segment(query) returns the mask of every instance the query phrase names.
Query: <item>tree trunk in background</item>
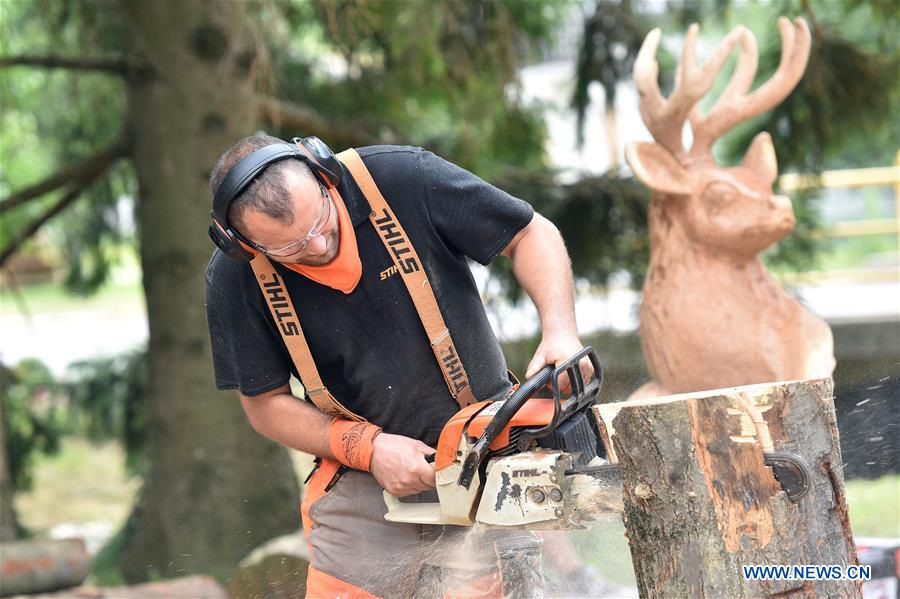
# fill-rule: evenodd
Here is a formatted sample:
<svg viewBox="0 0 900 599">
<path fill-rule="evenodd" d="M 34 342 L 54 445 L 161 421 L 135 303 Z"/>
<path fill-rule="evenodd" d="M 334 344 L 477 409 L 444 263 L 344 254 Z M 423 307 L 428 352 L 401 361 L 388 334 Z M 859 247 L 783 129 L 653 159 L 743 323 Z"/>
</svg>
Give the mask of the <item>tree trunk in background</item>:
<svg viewBox="0 0 900 599">
<path fill-rule="evenodd" d="M 763 384 L 603 405 L 596 409 L 621 467 L 625 508 L 625 524 L 641 597 L 858 597 L 861 592 L 860 583 L 844 581 L 748 581 L 743 578 L 741 565 L 858 565 L 845 499 L 840 451 L 832 397 L 832 383 L 828 378 L 801 382 Z M 793 452 L 807 462 L 812 474 L 809 493 L 792 503 L 765 463 L 760 440 L 768 431 L 777 452 Z M 766 423 L 756 427 L 747 415 L 747 401 Z"/>
<path fill-rule="evenodd" d="M 239 138 L 254 132 L 256 120 L 251 94 L 257 47 L 249 33 L 245 2 L 180 2 L 121 2 L 119 9 L 132 34 L 134 52 L 152 65 L 154 73 L 134 76 L 128 82 L 129 117 L 140 193 L 139 212 L 141 259 L 149 323 L 149 420 L 147 456 L 149 468 L 139 499 L 124 532 L 123 572 L 129 582 L 203 572 L 224 580 L 243 556 L 262 542 L 297 529 L 299 491 L 287 451 L 257 434 L 247 423 L 236 395 L 215 392 L 204 303 L 204 270 L 213 248 L 206 234 L 211 200 L 206 181 L 218 155 Z"/>
<path fill-rule="evenodd" d="M 4 419 L 2 402 L 0 402 L 0 542 L 8 542 L 17 539 L 17 521 L 14 504 L 15 491 L 10 468 L 6 445 L 6 419 Z"/>
</svg>

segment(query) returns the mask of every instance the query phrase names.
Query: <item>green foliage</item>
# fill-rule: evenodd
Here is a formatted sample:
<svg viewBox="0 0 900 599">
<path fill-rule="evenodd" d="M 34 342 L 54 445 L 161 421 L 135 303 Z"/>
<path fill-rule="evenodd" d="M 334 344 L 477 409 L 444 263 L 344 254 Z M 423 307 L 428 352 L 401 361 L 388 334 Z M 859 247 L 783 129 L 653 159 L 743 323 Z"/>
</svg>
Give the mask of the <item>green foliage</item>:
<svg viewBox="0 0 900 599">
<path fill-rule="evenodd" d="M 103 546 L 91 562 L 91 582 L 96 585 L 109 587 L 116 586 L 122 586 L 127 584 L 121 572 L 120 564 L 121 556 L 130 530 L 127 526 L 118 530 Z"/>
<path fill-rule="evenodd" d="M 649 239 L 647 227 L 647 208 L 649 204 L 649 192 L 633 178 L 623 178 L 611 173 L 597 177 L 584 177 L 571 184 L 558 184 L 551 172 L 507 177 L 500 185 L 506 191 L 531 203 L 538 211 L 556 224 L 564 237 L 571 258 L 574 275 L 600 287 L 607 286 L 616 275 L 623 272 L 628 273 L 630 286 L 638 290 L 642 285 L 649 259 Z M 492 266 L 492 271 L 501 282 L 507 295 L 514 300 L 522 299 L 521 290 L 513 275 L 508 261 L 496 261 Z"/>
<path fill-rule="evenodd" d="M 619 263 L 638 285 L 645 265 L 644 216 L 631 209 L 645 199 L 632 184 L 605 177 L 559 188 L 543 171 L 545 128 L 539 107 L 522 101 L 515 73 L 580 5 L 548 1 L 369 2 L 364 0 L 296 0 L 253 4 L 249 11 L 271 68 L 259 78 L 259 90 L 307 107 L 339 127 L 349 122 L 364 129 L 373 142 L 418 144 L 518 193 L 515 180 L 523 170 L 535 173 L 536 190 L 520 192 L 561 226 L 572 254 L 576 273 L 602 286 Z M 628 81 L 642 37 L 653 26 L 663 26 L 666 39 L 676 37 L 690 22 L 702 22 L 700 49 L 717 41 L 730 28 L 742 22 L 760 35 L 760 82 L 774 71 L 781 47 L 775 24 L 778 14 L 806 16 L 813 30 L 814 45 L 807 73 L 795 92 L 776 109 L 736 128 L 716 149 L 724 164 L 737 162 L 758 130 L 771 131 L 782 172 L 892 163 L 900 122 L 892 117 L 898 105 L 898 11 L 892 2 L 782 0 L 777 3 L 670 0 L 664 6 L 620 0 L 596 0 L 588 7 L 572 102 L 582 126 L 591 82 L 600 83 L 610 104 L 618 83 Z M 0 91 L 5 107 L 0 117 L 0 196 L 24 188 L 77 159 L 89 156 L 121 135 L 128 123 L 123 81 L 104 74 L 14 66 L 0 71 Z M 84 294 L 105 282 L 122 242 L 136 242 L 122 210 L 136 194 L 135 176 L 128 165 L 118 164 L 42 235 L 41 250 L 49 260 L 68 265 L 67 288 Z M 6 2 L 0 30 L 0 53 L 122 59 L 127 46 L 125 28 L 101 3 L 84 0 Z M 765 258 L 774 266 L 811 264 L 816 250 L 815 193 L 795 197 L 798 231 Z M 58 191 L 6 214 L 0 223 L 0 246 L 61 196 Z M 676 62 L 663 45 L 659 49 L 661 88 L 668 94 Z M 301 132 L 286 129 L 272 132 L 288 137 Z M 723 88 L 733 61 L 716 86 Z M 591 200 L 581 190 L 597 191 Z"/>
<path fill-rule="evenodd" d="M 92 187 L 89 194 L 70 209 L 70 220 L 66 226 L 56 231 L 59 245 L 65 249 L 65 256 L 70 257 L 69 267 L 64 283 L 68 290 L 84 295 L 94 293 L 108 280 L 112 267 L 120 263 L 123 249 L 129 248 L 136 252 L 136 240 L 130 218 L 122 212 L 132 210 L 131 198 L 137 197 L 136 180 L 130 164 L 120 163 L 111 167 L 106 176 Z"/>
<path fill-rule="evenodd" d="M 791 198 L 796 222 L 793 233 L 775 245 L 767 249 L 761 256 L 767 267 L 777 271 L 785 271 L 802 272 L 815 266 L 817 258 L 822 248 L 820 240 L 817 236 L 820 230 L 820 219 L 818 209 L 818 198 L 817 191 L 811 189 L 792 193 Z"/>
<path fill-rule="evenodd" d="M 617 85 L 631 77 L 634 62 L 644 38 L 649 31 L 646 17 L 635 11 L 636 6 L 632 3 L 613 0 L 597 0 L 593 14 L 585 18 L 582 39 L 576 69 L 576 80 L 572 103 L 577 115 L 577 131 L 579 143 L 583 143 L 583 134 L 586 111 L 590 102 L 588 90 L 591 82 L 598 82 L 603 88 L 606 108 L 611 109 L 615 103 Z"/>
<path fill-rule="evenodd" d="M 711 47 L 731 28 L 742 23 L 758 34 L 761 54 L 755 88 L 773 74 L 780 60 L 781 44 L 776 24 L 777 16 L 804 16 L 812 28 L 813 45 L 806 73 L 795 91 L 779 106 L 755 119 L 738 125 L 721 143 L 716 155 L 723 166 L 739 162 L 756 134 L 768 130 L 772 135 L 781 171 L 819 172 L 824 169 L 892 164 L 900 137 L 900 120 L 895 118 L 900 98 L 896 75 L 900 63 L 896 33 L 899 17 L 896 3 L 855 0 L 813 3 L 806 0 L 786 0 L 777 3 L 669 0 L 662 12 L 651 4 L 597 0 L 593 15 L 587 18 L 579 59 L 573 105 L 579 113 L 579 134 L 588 102 L 587 87 L 594 80 L 603 86 L 608 104 L 614 97 L 616 84 L 630 79 L 634 59 L 645 34 L 652 26 L 662 26 L 665 38 L 675 37 L 691 23 L 702 23 L 699 48 Z M 819 220 L 816 190 L 792 194 L 797 221 L 794 234 L 764 255 L 766 262 L 775 269 L 804 269 L 815 265 L 815 256 L 822 249 L 817 239 Z M 677 60 L 666 52 L 664 41 L 658 52 L 662 92 L 669 94 Z M 702 105 L 708 107 L 727 82 L 735 63 L 733 58 Z M 574 264 L 581 262 L 582 243 L 569 243 Z M 698 61 L 703 61 L 709 53 L 700 51 Z M 639 280 L 641 267 L 631 273 Z M 614 238 L 620 231 L 607 231 Z"/>
<path fill-rule="evenodd" d="M 56 453 L 65 425 L 62 409 L 63 396 L 49 369 L 36 359 L 21 360 L 13 369 L 0 364 L 0 403 L 2 410 L 3 437 L 14 490 L 25 490 L 31 487 L 32 463 L 36 453 Z"/>
<path fill-rule="evenodd" d="M 0 70 L 0 96 L 3 100 L 3 110 L 0 114 L 0 190 L 4 196 L 34 184 L 76 161 L 92 155 L 122 135 L 125 110 L 124 84 L 118 77 L 97 73 L 16 66 Z M 116 57 L 116 49 L 125 37 L 120 24 L 110 17 L 104 4 L 82 0 L 5 2 L 0 27 L 0 56 L 28 55 L 99 59 Z M 68 265 L 66 284 L 73 292 L 86 293 L 94 291 L 106 280 L 113 255 L 111 249 L 128 231 L 122 228 L 116 208 L 120 198 L 134 192 L 133 176 L 119 170 L 83 191 L 83 197 L 60 218 L 49 224 L 42 232 L 41 253 L 52 263 Z M 61 198 L 61 189 L 14 209 L 0 220 L 0 247 L 4 247 L 15 234 Z M 37 251 L 33 245 L 25 251 Z"/>
<path fill-rule="evenodd" d="M 68 382 L 60 382 L 42 362 L 32 358 L 23 360 L 12 368 L 0 364 L 0 400 L 2 404 L 2 423 L 11 476 L 16 490 L 30 489 L 32 460 L 37 453 L 56 453 L 63 435 L 73 433 L 85 436 L 94 441 L 113 439 L 121 441 L 126 449 L 126 464 L 132 475 L 143 472 L 142 450 L 145 440 L 146 404 L 145 399 L 146 384 L 145 350 L 139 350 L 111 358 L 101 358 L 75 363 L 70 368 Z"/>
<path fill-rule="evenodd" d="M 896 74 L 900 68 L 900 48 L 895 35 L 900 23 L 897 11 L 881 11 L 875 3 L 838 2 L 809 5 L 803 2 L 784 2 L 780 14 L 800 14 L 810 23 L 813 43 L 806 72 L 795 90 L 783 103 L 760 117 L 738 127 L 723 150 L 726 158 L 737 162 L 758 131 L 772 132 L 781 171 L 819 172 L 825 168 L 851 168 L 892 164 L 900 135 L 900 121 L 895 117 L 900 100 Z M 774 74 L 780 58 L 780 38 L 775 28 L 770 27 L 761 51 L 758 82 Z"/>
<path fill-rule="evenodd" d="M 514 74 L 533 43 L 547 39 L 567 6 L 551 2 L 370 2 L 348 0 L 338 1 L 295 2 L 283 5 L 284 14 L 295 30 L 302 27 L 306 32 L 302 47 L 315 53 L 310 57 L 285 50 L 286 42 L 270 50 L 280 96 L 316 107 L 327 119 L 371 123 L 375 139 L 388 144 L 394 140 L 425 146 L 486 178 L 496 177 L 512 160 L 515 165 L 530 168 L 542 165 L 543 122 L 538 112 L 520 103 Z M 340 56 L 345 64 L 335 69 L 334 56 Z"/>
<path fill-rule="evenodd" d="M 900 98 L 896 75 L 900 66 L 900 53 L 895 34 L 899 25 L 897 10 L 882 10 L 891 3 L 836 2 L 811 4 L 803 1 L 787 1 L 778 6 L 780 14 L 804 16 L 810 24 L 813 42 L 806 72 L 797 87 L 786 100 L 764 115 L 740 125 L 723 142 L 722 153 L 726 161 L 739 162 L 755 135 L 762 131 L 771 131 L 780 172 L 820 172 L 826 168 L 856 168 L 892 164 L 900 137 L 900 121 L 895 117 Z M 791 194 L 798 223 L 793 234 L 763 256 L 768 265 L 776 269 L 804 270 L 814 266 L 818 255 L 825 249 L 817 237 L 820 219 L 817 208 L 818 193 L 815 189 Z M 758 81 L 763 81 L 775 71 L 780 59 L 781 44 L 777 29 L 770 27 L 761 51 Z"/>
<path fill-rule="evenodd" d="M 142 450 L 144 446 L 147 416 L 146 391 L 147 387 L 146 350 L 140 349 L 109 358 L 97 358 L 74 363 L 69 368 L 70 382 L 66 385 L 69 393 L 73 417 L 79 433 L 95 441 L 111 439 L 121 440 L 126 451 L 126 466 L 131 474 L 141 474 L 144 467 Z"/>
</svg>

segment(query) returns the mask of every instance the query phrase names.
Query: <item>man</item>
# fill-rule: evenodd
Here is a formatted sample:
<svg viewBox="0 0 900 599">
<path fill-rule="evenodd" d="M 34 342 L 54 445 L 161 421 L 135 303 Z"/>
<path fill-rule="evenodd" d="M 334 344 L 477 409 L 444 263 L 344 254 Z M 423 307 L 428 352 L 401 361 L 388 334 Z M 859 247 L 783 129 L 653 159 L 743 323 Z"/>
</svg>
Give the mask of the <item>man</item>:
<svg viewBox="0 0 900 599">
<path fill-rule="evenodd" d="M 455 572 L 437 581 L 443 592 L 479 594 L 496 592 L 496 561 L 490 558 L 504 547 L 529 540 L 531 535 L 495 533 L 472 549 L 460 550 L 458 528 L 387 523 L 381 490 L 420 501 L 435 487 L 434 469 L 425 457 L 433 454 L 442 427 L 459 408 L 446 384 L 402 277 L 369 218 L 373 210 L 353 175 L 339 172 L 334 187 L 304 160 L 284 159 L 267 166 L 228 207 L 225 226 L 239 232 L 243 249 L 266 254 L 289 294 L 323 384 L 349 412 L 368 422 L 364 426 L 327 414 L 291 395 L 289 375 L 300 377 L 250 268 L 215 251 L 206 272 L 208 316 L 217 388 L 238 389 L 247 418 L 258 432 L 287 446 L 324 458 L 309 485 L 302 512 L 311 552 L 308 596 L 407 596 L 424 584 L 422 562 Z M 487 264 L 501 254 L 511 260 L 515 276 L 537 306 L 543 336 L 525 376 L 566 359 L 582 348 L 575 327 L 572 277 L 566 250 L 556 227 L 523 202 L 482 181 L 470 173 L 419 148 L 374 145 L 357 152 L 416 250 L 477 401 L 503 399 L 511 391 L 503 355 L 490 327 L 466 258 Z M 220 158 L 209 181 L 214 196 L 234 164 L 259 149 L 285 142 L 259 134 L 239 141 Z"/>
</svg>

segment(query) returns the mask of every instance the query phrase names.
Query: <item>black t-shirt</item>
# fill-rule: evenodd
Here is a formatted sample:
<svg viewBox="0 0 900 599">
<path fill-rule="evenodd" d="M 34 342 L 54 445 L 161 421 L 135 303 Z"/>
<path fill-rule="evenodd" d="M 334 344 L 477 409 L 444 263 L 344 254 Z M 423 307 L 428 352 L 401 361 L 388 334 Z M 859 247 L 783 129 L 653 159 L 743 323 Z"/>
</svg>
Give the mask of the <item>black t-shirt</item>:
<svg viewBox="0 0 900 599">
<path fill-rule="evenodd" d="M 410 296 L 385 247 L 368 219 L 371 208 L 348 171 L 338 188 L 353 223 L 362 264 L 362 280 L 349 295 L 315 282 L 273 261 L 288 290 L 323 383 L 341 404 L 391 433 L 417 438 L 434 447 L 444 423 L 459 409 L 448 390 Z M 374 146 L 357 150 L 408 236 L 422 263 L 477 400 L 493 400 L 504 396 L 510 387 L 500 346 L 490 326 L 466 257 L 488 265 L 533 217 L 532 206 L 492 186 L 472 174 L 418 147 Z M 206 303 L 217 389 L 239 389 L 246 396 L 257 395 L 288 383 L 291 374 L 298 375 L 249 265 L 236 263 L 216 249 L 206 270 Z"/>
</svg>

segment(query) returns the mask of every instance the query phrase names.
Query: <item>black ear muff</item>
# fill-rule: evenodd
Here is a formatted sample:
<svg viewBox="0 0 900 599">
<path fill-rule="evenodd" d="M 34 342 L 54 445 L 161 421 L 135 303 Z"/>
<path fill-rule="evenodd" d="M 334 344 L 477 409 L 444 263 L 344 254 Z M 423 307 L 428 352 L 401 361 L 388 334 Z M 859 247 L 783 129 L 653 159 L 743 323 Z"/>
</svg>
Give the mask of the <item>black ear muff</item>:
<svg viewBox="0 0 900 599">
<path fill-rule="evenodd" d="M 214 217 L 208 229 L 208 234 L 214 244 L 222 250 L 229 257 L 239 262 L 248 263 L 254 258 L 254 254 L 243 247 L 231 229 L 225 229 Z"/>
<path fill-rule="evenodd" d="M 332 187 L 337 187 L 344 173 L 342 165 L 330 148 L 316 136 L 312 136 L 304 138 L 295 138 L 291 140 L 301 146 L 315 162 L 320 167 L 319 171 L 324 177 L 328 185 Z"/>
</svg>

